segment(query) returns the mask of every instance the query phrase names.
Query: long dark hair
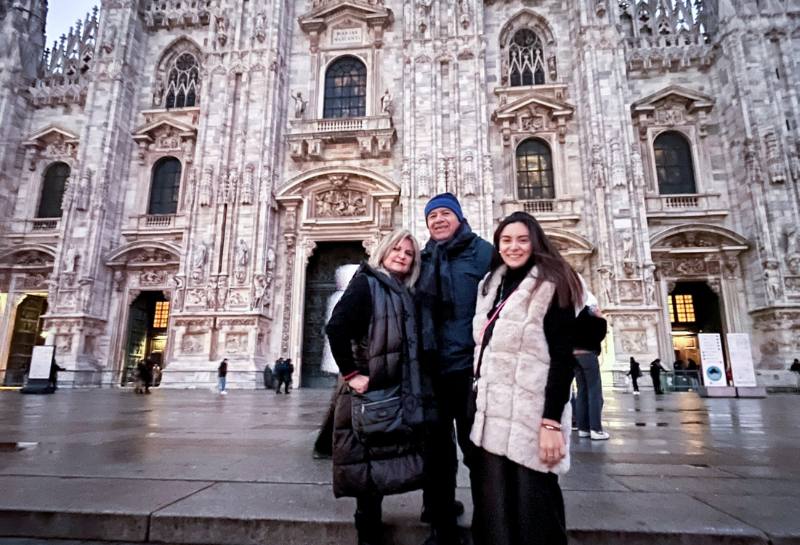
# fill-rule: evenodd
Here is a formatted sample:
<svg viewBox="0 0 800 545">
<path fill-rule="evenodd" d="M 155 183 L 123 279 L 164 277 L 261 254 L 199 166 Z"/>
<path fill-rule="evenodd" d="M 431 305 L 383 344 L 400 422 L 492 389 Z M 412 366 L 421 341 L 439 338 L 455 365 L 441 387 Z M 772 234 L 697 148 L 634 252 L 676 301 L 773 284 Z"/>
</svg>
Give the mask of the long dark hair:
<svg viewBox="0 0 800 545">
<path fill-rule="evenodd" d="M 577 274 L 562 256 L 546 235 L 541 226 L 535 218 L 526 212 L 514 212 L 501 221 L 495 231 L 493 237 L 495 251 L 489 274 L 484 284 L 484 295 L 486 295 L 490 279 L 498 268 L 504 263 L 499 253 L 500 236 L 505 227 L 513 223 L 521 223 L 526 226 L 531 240 L 532 250 L 529 260 L 525 267 L 531 268 L 534 264 L 538 269 L 537 279 L 534 288 L 534 292 L 545 279 L 555 283 L 559 306 L 563 308 L 570 306 L 579 307 L 583 305 L 583 286 Z"/>
</svg>

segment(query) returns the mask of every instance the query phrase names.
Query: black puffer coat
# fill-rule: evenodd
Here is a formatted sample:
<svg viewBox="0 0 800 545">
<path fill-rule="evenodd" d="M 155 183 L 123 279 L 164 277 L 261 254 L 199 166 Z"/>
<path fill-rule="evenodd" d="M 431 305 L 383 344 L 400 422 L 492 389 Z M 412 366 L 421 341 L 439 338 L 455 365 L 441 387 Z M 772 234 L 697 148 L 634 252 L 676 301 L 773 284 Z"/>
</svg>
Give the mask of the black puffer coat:
<svg viewBox="0 0 800 545">
<path fill-rule="evenodd" d="M 334 310 L 326 330 L 338 365 L 349 372 L 353 368 L 370 379 L 369 391 L 400 385 L 404 404 L 404 422 L 415 431 L 387 444 L 378 445 L 362 443 L 353 431 L 351 414 L 353 393 L 346 384 L 340 387 L 335 403 L 333 442 L 333 489 L 336 497 L 372 494 L 388 495 L 422 488 L 423 470 L 422 427 L 425 421 L 424 408 L 430 396 L 429 380 L 421 375 L 417 357 L 418 341 L 413 300 L 407 288 L 395 279 L 364 264 L 356 274 Z M 344 337 L 350 341 L 352 358 L 337 357 L 336 344 L 340 346 Z M 365 318 L 369 320 L 366 335 L 355 335 Z M 370 298 L 368 307 L 364 298 Z M 372 310 L 366 317 L 366 309 Z"/>
</svg>

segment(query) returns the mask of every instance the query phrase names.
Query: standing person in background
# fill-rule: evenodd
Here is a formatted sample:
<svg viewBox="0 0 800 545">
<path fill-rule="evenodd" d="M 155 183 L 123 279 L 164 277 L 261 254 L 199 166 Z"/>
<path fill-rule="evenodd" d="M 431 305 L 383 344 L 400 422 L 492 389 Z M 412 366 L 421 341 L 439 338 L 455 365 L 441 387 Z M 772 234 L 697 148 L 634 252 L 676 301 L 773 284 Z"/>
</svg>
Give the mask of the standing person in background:
<svg viewBox="0 0 800 545">
<path fill-rule="evenodd" d="M 626 374 L 631 378 L 633 390 L 633 395 L 636 396 L 640 395 L 638 384 L 638 380 L 643 374 L 641 370 L 639 362 L 637 361 L 631 355 L 629 364 L 630 364 L 629 372 Z"/>
<path fill-rule="evenodd" d="M 438 418 L 432 427 L 426 443 L 426 484 L 424 490 L 422 520 L 431 523 L 432 531 L 425 545 L 451 545 L 459 542 L 457 519 L 463 512 L 463 505 L 455 500 L 456 477 L 458 466 L 456 439 L 461 449 L 465 463 L 469 468 L 471 444 L 468 439 L 471 421 L 467 408 L 472 386 L 472 372 L 474 345 L 472 325 L 479 282 L 489 269 L 494 251 L 492 245 L 472 232 L 456 197 L 450 193 L 443 193 L 433 197 L 426 205 L 424 211 L 430 238 L 422 252 L 422 269 L 417 288 L 418 305 L 420 312 L 421 341 L 423 345 L 423 366 L 432 373 Z"/>
<path fill-rule="evenodd" d="M 607 329 L 607 323 L 597 305 L 597 299 L 586 289 L 585 294 L 585 306 L 577 317 L 574 341 L 574 351 L 578 364 L 575 370 L 575 374 L 577 385 L 577 395 L 575 405 L 579 437 L 589 437 L 593 440 L 607 440 L 611 436 L 602 428 L 602 413 L 603 403 L 602 384 L 598 357 L 601 352 L 601 344 L 606 335 Z"/>
<path fill-rule="evenodd" d="M 538 222 L 526 212 L 515 212 L 500 222 L 494 236 L 495 247 L 499 255 L 480 287 L 473 324 L 475 351 L 475 416 L 470 438 L 476 447 L 473 453 L 471 477 L 474 511 L 472 530 L 475 545 L 565 545 L 567 541 L 564 501 L 557 477 L 569 469 L 569 428 L 572 414 L 568 403 L 575 365 L 573 338 L 578 328 L 576 317 L 584 306 L 582 281 L 546 236 Z"/>
<path fill-rule="evenodd" d="M 333 441 L 333 492 L 336 497 L 356 497 L 355 523 L 359 545 L 383 545 L 382 512 L 383 496 L 421 489 L 423 478 L 423 448 L 421 442 L 424 431 L 426 406 L 430 403 L 430 389 L 418 362 L 419 349 L 415 307 L 410 289 L 419 273 L 419 247 L 409 231 L 399 230 L 384 238 L 373 253 L 368 263 L 361 266 L 334 308 L 326 329 L 333 357 L 340 371 L 343 382 L 335 401 Z M 378 420 L 372 420 L 370 407 L 376 408 Z"/>
<path fill-rule="evenodd" d="M 226 386 L 226 380 L 228 368 L 228 362 L 226 358 L 221 361 L 218 367 L 218 387 L 220 395 L 227 395 Z"/>
<path fill-rule="evenodd" d="M 661 360 L 657 358 L 651 362 L 650 367 L 650 374 L 655 392 L 655 394 L 663 394 L 661 383 L 661 371 L 667 371 L 661 364 Z"/>
<path fill-rule="evenodd" d="M 795 358 L 789 369 L 791 371 L 795 372 L 800 373 L 800 359 L 796 358 Z"/>
</svg>

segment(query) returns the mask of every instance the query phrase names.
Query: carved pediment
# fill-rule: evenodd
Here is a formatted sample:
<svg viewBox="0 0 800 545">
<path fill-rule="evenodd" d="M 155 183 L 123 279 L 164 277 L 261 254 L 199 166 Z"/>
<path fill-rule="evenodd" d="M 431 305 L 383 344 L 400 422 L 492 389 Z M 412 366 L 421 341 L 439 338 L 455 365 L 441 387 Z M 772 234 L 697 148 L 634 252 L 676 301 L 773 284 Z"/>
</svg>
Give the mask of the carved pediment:
<svg viewBox="0 0 800 545">
<path fill-rule="evenodd" d="M 330 29 L 335 32 L 339 31 L 345 33 L 367 26 L 372 34 L 372 44 L 378 47 L 382 47 L 383 37 L 383 30 L 393 22 L 393 12 L 384 6 L 383 0 L 314 0 L 312 10 L 302 15 L 298 19 L 301 29 L 310 37 L 312 53 L 318 51 L 321 35 Z M 360 44 L 364 42 L 366 37 L 353 34 L 349 41 Z M 332 44 L 336 45 L 336 40 L 332 39 Z"/>
<path fill-rule="evenodd" d="M 505 94 L 501 94 L 499 106 L 492 115 L 493 121 L 501 125 L 501 131 L 503 135 L 504 144 L 509 145 L 511 133 L 518 131 L 525 132 L 556 131 L 559 136 L 559 140 L 563 143 L 566 132 L 566 123 L 573 116 L 575 109 L 571 104 L 535 91 L 531 91 L 512 98 Z"/>
<path fill-rule="evenodd" d="M 54 263 L 54 259 L 55 249 L 48 246 L 36 245 L 25 245 L 0 252 L 0 268 L 23 268 L 27 269 L 52 268 Z"/>
<path fill-rule="evenodd" d="M 681 86 L 672 85 L 633 103 L 631 107 L 634 120 L 638 125 L 640 130 L 640 135 L 644 140 L 649 126 L 669 127 L 680 125 L 697 125 L 701 136 L 706 136 L 706 114 L 713 108 L 715 100 L 710 96 Z"/>
<path fill-rule="evenodd" d="M 133 139 L 138 142 L 148 142 L 146 143 L 156 142 L 166 137 L 171 137 L 176 138 L 179 144 L 181 139 L 194 139 L 196 135 L 196 130 L 195 128 L 173 120 L 167 119 L 161 119 L 139 127 L 133 133 Z"/>
<path fill-rule="evenodd" d="M 79 142 L 78 136 L 66 130 L 54 125 L 51 125 L 42 129 L 30 137 L 24 142 L 23 146 L 35 154 L 40 154 L 50 158 L 60 158 L 75 157 Z"/>
<path fill-rule="evenodd" d="M 697 224 L 686 224 L 667 228 L 651 236 L 651 245 L 653 254 L 663 254 L 710 253 L 729 252 L 738 253 L 749 249 L 749 244 L 744 237 L 733 231 L 718 226 Z"/>
</svg>

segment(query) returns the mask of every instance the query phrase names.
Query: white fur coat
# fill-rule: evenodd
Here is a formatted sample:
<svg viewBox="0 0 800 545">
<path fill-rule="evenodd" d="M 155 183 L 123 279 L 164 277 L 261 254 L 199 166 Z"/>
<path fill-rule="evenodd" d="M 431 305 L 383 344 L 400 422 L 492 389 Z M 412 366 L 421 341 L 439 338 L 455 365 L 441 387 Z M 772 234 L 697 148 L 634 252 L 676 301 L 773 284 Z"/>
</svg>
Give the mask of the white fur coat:
<svg viewBox="0 0 800 545">
<path fill-rule="evenodd" d="M 535 266 L 509 298 L 496 321 L 491 339 L 484 352 L 477 393 L 477 411 L 470 438 L 473 443 L 491 453 L 505 457 L 528 468 L 541 472 L 566 473 L 570 467 L 569 446 L 569 435 L 571 427 L 571 405 L 566 403 L 561 421 L 567 449 L 567 456 L 555 467 L 548 467 L 539 460 L 538 441 L 545 399 L 545 391 L 550 363 L 550 356 L 543 325 L 544 318 L 555 292 L 555 284 L 546 280 L 532 293 L 536 278 Z M 506 269 L 503 265 L 492 275 L 487 293 L 483 296 L 483 288 L 486 278 L 480 283 L 473 326 L 476 368 L 481 345 L 480 334 L 496 296 L 499 285 Z"/>
</svg>

